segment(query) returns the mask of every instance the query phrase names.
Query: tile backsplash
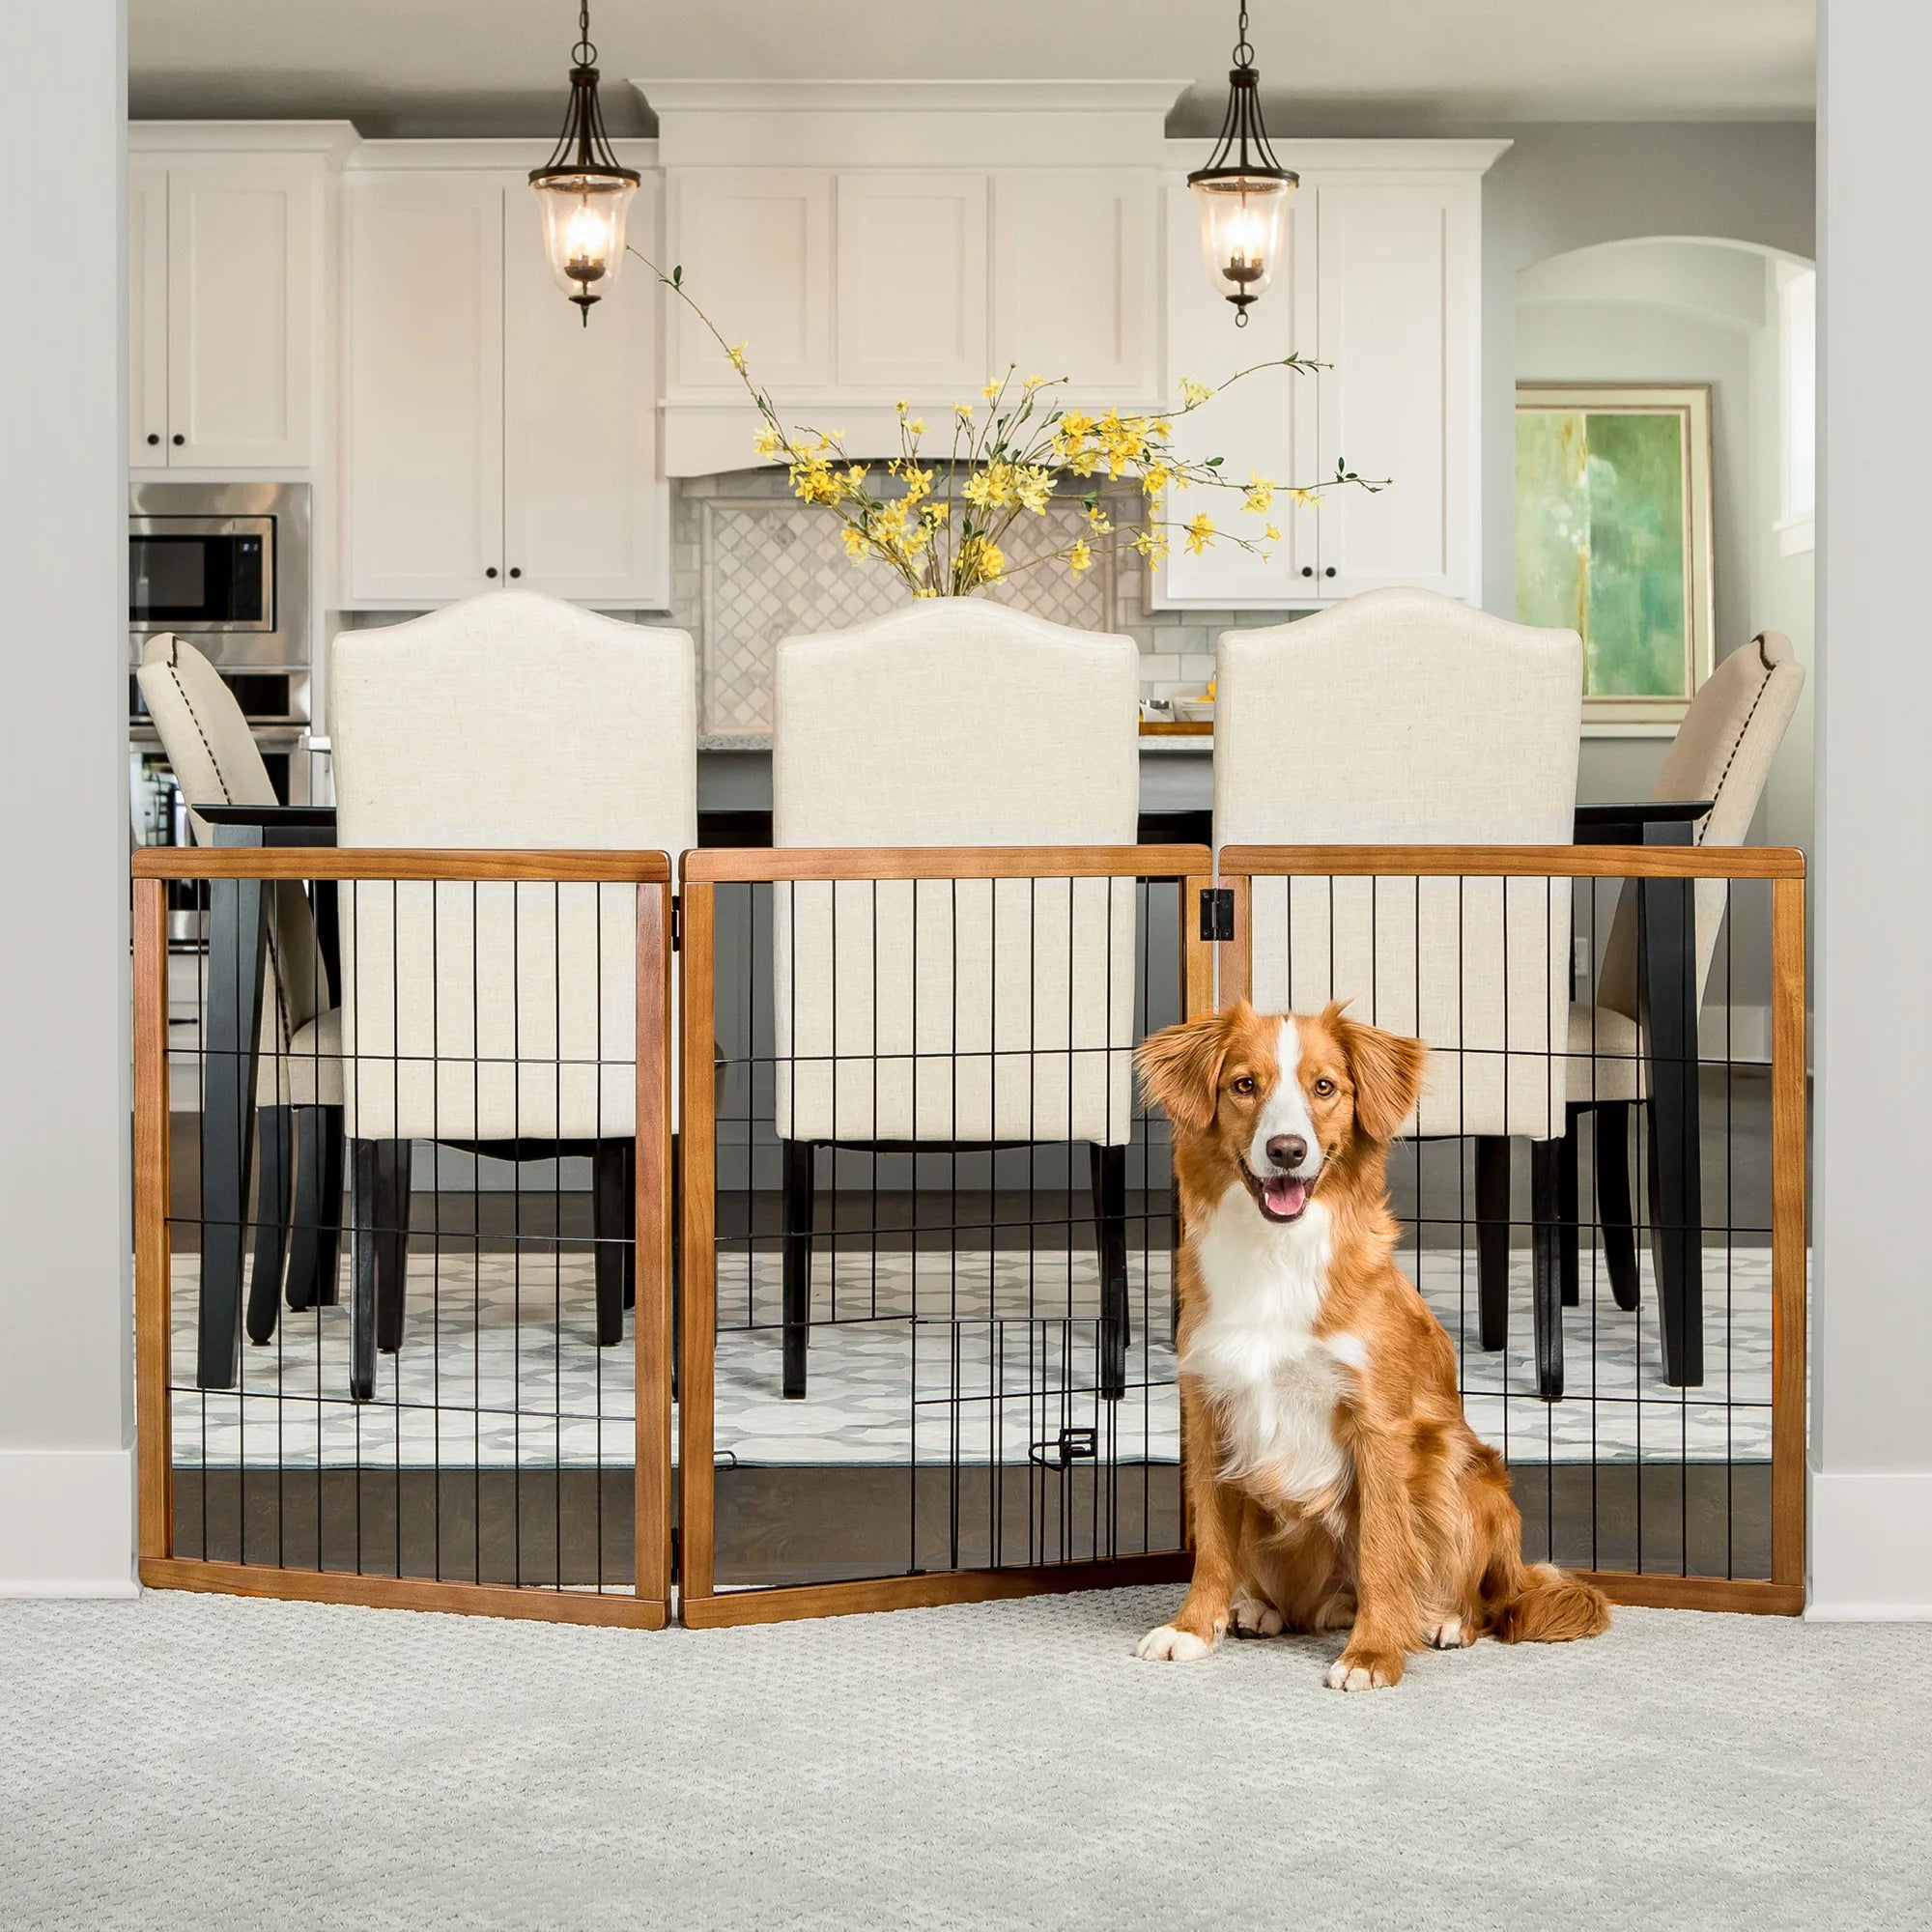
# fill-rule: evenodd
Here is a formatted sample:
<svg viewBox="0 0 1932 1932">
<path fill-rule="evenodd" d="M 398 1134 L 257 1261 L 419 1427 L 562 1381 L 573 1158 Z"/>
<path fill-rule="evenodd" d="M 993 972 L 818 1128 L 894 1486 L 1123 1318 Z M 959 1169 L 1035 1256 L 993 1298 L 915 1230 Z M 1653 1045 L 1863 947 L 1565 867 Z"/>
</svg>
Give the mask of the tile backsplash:
<svg viewBox="0 0 1932 1932">
<path fill-rule="evenodd" d="M 883 567 L 853 562 L 839 547 L 824 512 L 797 502 L 781 469 L 764 468 L 677 481 L 672 485 L 670 599 L 668 612 L 620 612 L 645 623 L 668 621 L 692 633 L 700 656 L 701 729 L 709 734 L 757 734 L 770 731 L 771 654 L 787 635 L 838 629 L 885 612 L 909 595 Z M 1091 570 L 1077 577 L 1058 565 L 1024 573 L 988 594 L 1054 621 L 1134 637 L 1142 652 L 1141 692 L 1145 698 L 1198 692 L 1213 674 L 1215 639 L 1222 629 L 1269 624 L 1305 612 L 1149 610 L 1147 565 L 1130 553 L 1098 557 Z M 395 622 L 407 612 L 345 613 L 344 626 Z M 1048 511 L 1071 535 L 1078 511 L 1070 502 Z"/>
</svg>

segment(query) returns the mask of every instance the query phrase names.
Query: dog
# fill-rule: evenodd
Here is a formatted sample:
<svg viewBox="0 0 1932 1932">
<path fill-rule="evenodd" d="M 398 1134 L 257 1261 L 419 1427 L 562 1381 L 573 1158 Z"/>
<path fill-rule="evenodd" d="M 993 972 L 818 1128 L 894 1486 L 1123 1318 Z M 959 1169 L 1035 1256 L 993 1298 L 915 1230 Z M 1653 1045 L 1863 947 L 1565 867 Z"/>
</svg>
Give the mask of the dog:
<svg viewBox="0 0 1932 1932">
<path fill-rule="evenodd" d="M 1388 1147 L 1418 1101 L 1426 1058 L 1424 1044 L 1348 1018 L 1336 1002 L 1317 1015 L 1261 1015 L 1246 1001 L 1151 1035 L 1135 1056 L 1145 1091 L 1170 1117 L 1182 1224 L 1177 1337 L 1195 1565 L 1179 1612 L 1139 1641 L 1141 1659 L 1180 1662 L 1207 1658 L 1224 1634 L 1349 1631 L 1325 1682 L 1343 1691 L 1397 1686 L 1412 1651 L 1465 1647 L 1487 1634 L 1504 1642 L 1587 1638 L 1608 1628 L 1607 1601 L 1591 1585 L 1548 1564 L 1525 1565 L 1507 1467 L 1463 1417 L 1452 1341 L 1395 1262 L 1399 1230 L 1387 1204 Z"/>
</svg>

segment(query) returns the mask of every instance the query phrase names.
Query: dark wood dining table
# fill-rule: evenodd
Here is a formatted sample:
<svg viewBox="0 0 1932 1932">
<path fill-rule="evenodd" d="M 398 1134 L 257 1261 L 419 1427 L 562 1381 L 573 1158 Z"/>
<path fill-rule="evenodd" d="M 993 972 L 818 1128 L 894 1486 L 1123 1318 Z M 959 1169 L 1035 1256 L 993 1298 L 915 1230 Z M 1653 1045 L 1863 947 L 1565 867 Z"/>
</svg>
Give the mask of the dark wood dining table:
<svg viewBox="0 0 1932 1932">
<path fill-rule="evenodd" d="M 254 1158 L 254 1115 L 270 899 L 259 881 L 210 881 L 202 1161 L 202 1223 L 198 1381 L 202 1387 L 233 1387 L 239 1377 L 247 1215 Z M 1701 1382 L 1701 1152 L 1697 1073 L 1698 976 L 1693 881 L 1649 878 L 1636 882 L 1639 996 L 1649 1034 L 1653 1258 L 1670 1318 L 1662 1323 L 1666 1380 L 1691 1386 Z M 215 847 L 329 847 L 335 844 L 335 810 L 327 806 L 196 805 L 192 809 L 212 826 Z M 1648 801 L 1578 805 L 1573 835 L 1577 844 L 1690 844 L 1710 801 Z M 769 810 L 700 810 L 697 842 L 710 847 L 765 847 L 772 840 Z M 1143 811 L 1138 828 L 1142 844 L 1213 843 L 1210 810 Z M 318 947 L 331 984 L 339 983 L 335 893 L 327 881 L 312 891 Z M 276 1293 L 279 1286 L 270 1278 L 254 1284 L 255 1294 Z"/>
</svg>

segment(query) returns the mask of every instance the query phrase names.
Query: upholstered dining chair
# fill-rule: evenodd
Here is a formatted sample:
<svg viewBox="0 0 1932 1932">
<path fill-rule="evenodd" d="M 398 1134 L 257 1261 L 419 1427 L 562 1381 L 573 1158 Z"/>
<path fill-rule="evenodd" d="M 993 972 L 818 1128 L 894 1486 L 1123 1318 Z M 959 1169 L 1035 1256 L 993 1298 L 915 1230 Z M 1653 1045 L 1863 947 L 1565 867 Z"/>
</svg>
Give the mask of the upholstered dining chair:
<svg viewBox="0 0 1932 1932">
<path fill-rule="evenodd" d="M 618 1342 L 635 1269 L 635 890 L 618 884 L 384 882 L 344 886 L 340 905 L 341 1008 L 293 1049 L 339 1058 L 345 1123 L 353 1151 L 354 1259 L 351 1390 L 360 1400 L 373 1394 L 377 1355 L 403 1343 L 412 1143 L 428 1142 L 515 1160 L 585 1152 L 592 1156 L 597 1342 Z M 391 627 L 343 632 L 331 642 L 330 713 L 339 844 L 346 847 L 667 850 L 673 858 L 696 843 L 696 682 L 690 636 L 604 617 L 534 592 L 505 588 Z"/>
<path fill-rule="evenodd" d="M 1217 847 L 1243 845 L 1569 844 L 1573 832 L 1581 706 L 1581 643 L 1575 631 L 1523 627 L 1423 589 L 1367 591 L 1300 621 L 1222 634 L 1217 660 L 1213 823 Z M 1553 1401 L 1563 1388 L 1554 1210 L 1566 1118 L 1571 894 L 1566 880 L 1255 878 L 1251 895 L 1252 997 L 1264 1010 L 1348 1001 L 1355 1017 L 1424 1038 L 1432 1049 L 1424 1092 L 1407 1130 L 1413 1137 L 1476 1139 L 1480 1334 L 1484 1349 L 1502 1348 L 1508 1323 L 1509 1138 L 1530 1142 L 1539 1389 Z"/>
<path fill-rule="evenodd" d="M 776 1130 L 782 1145 L 782 1390 L 791 1399 L 806 1394 L 816 1150 L 980 1150 L 1041 1144 L 1089 1145 L 1100 1264 L 1097 1385 L 1110 1400 L 1123 1392 L 1127 1339 L 1126 1149 L 1131 1135 L 1136 895 L 1131 879 L 799 883 L 778 888 L 774 898 Z M 774 841 L 779 847 L 1133 844 L 1138 833 L 1138 650 L 1130 639 L 1071 629 L 980 600 L 930 600 L 838 633 L 789 638 L 779 646 L 775 668 Z"/>
<path fill-rule="evenodd" d="M 1594 1113 L 1597 1205 L 1607 1276 L 1617 1306 L 1634 1311 L 1640 1300 L 1628 1146 L 1633 1110 L 1640 1105 L 1654 1116 L 1652 1045 L 1638 994 L 1638 892 L 1627 881 L 1620 895 L 1598 973 L 1595 1004 L 1573 1004 L 1570 1020 L 1570 1116 Z M 1697 693 L 1666 754 L 1652 795 L 1659 800 L 1712 801 L 1693 837 L 1702 847 L 1745 844 L 1804 682 L 1788 638 L 1767 631 L 1725 658 Z M 1701 1383 L 1701 1208 L 1667 1172 L 1677 1153 L 1674 1139 L 1653 1117 L 1646 1144 L 1654 1255 L 1667 1381 Z M 1701 1005 L 1728 904 L 1727 881 L 1697 880 L 1694 892 L 1694 1006 Z M 1560 1186 L 1566 1300 L 1576 1300 L 1578 1271 L 1577 1149 L 1574 1135 L 1564 1142 Z"/>
<path fill-rule="evenodd" d="M 255 1166 L 254 1237 L 245 1320 L 249 1339 L 263 1344 L 273 1334 L 286 1264 L 291 1293 L 300 1301 L 335 1299 L 336 1236 L 342 1178 L 340 1094 L 333 1070 L 291 1052 L 295 1037 L 328 1007 L 327 979 L 309 900 L 298 881 L 265 887 L 266 957 L 254 1102 L 261 1153 L 257 1167 L 246 1133 L 206 1132 L 202 1147 L 203 1224 L 198 1380 L 202 1387 L 232 1387 L 239 1370 L 238 1291 L 251 1166 Z M 274 806 L 279 801 L 239 702 L 213 666 L 187 641 L 161 634 L 148 642 L 135 677 L 184 798 L 196 843 L 213 843 L 212 829 L 195 805 Z M 219 975 L 237 975 L 238 963 L 210 954 L 210 995 Z M 206 1077 L 219 1083 L 231 1069 L 210 1063 Z M 298 1230 L 293 1253 L 288 1249 L 291 1225 Z"/>
</svg>

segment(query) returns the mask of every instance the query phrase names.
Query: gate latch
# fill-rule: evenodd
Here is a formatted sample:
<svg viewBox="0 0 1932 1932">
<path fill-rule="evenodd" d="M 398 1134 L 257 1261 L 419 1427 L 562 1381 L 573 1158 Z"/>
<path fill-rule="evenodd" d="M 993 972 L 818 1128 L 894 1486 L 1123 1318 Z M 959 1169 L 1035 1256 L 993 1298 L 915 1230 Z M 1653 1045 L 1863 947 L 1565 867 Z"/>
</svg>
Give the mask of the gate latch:
<svg viewBox="0 0 1932 1932">
<path fill-rule="evenodd" d="M 1096 1430 L 1092 1426 L 1067 1426 L 1061 1429 L 1057 1440 L 1034 1442 L 1029 1451 L 1030 1461 L 1044 1467 L 1065 1469 L 1077 1461 L 1094 1461 L 1097 1455 Z"/>
<path fill-rule="evenodd" d="M 1200 896 L 1200 935 L 1203 941 L 1215 942 L 1233 941 L 1235 937 L 1235 895 L 1232 888 L 1203 888 Z"/>
</svg>

